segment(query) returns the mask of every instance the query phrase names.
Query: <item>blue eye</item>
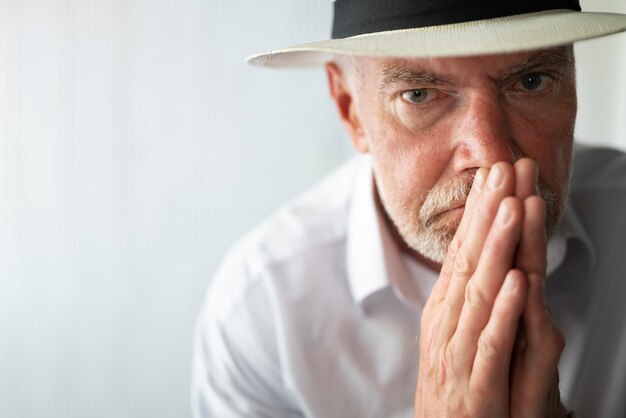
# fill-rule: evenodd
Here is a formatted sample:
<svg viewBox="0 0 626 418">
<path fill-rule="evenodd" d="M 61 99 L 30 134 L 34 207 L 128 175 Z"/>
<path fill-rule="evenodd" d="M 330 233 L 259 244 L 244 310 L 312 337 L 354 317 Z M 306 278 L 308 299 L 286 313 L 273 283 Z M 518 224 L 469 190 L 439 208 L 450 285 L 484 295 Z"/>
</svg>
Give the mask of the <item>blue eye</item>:
<svg viewBox="0 0 626 418">
<path fill-rule="evenodd" d="M 430 89 L 423 88 L 425 89 L 420 89 L 407 91 L 402 94 L 402 98 L 407 101 L 417 104 L 421 104 L 428 100 L 431 95 Z"/>
</svg>

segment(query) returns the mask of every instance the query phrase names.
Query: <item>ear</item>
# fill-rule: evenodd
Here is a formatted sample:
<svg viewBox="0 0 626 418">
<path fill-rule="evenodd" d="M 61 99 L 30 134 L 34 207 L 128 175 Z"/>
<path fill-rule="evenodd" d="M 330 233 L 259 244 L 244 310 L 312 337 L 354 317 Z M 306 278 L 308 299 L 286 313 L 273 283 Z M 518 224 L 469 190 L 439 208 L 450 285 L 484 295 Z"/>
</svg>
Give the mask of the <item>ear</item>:
<svg viewBox="0 0 626 418">
<path fill-rule="evenodd" d="M 325 65 L 331 97 L 335 103 L 341 120 L 346 128 L 352 140 L 353 145 L 357 151 L 365 153 L 369 151 L 369 146 L 367 137 L 359 119 L 355 100 L 347 79 L 342 70 L 336 63 L 330 62 Z"/>
</svg>

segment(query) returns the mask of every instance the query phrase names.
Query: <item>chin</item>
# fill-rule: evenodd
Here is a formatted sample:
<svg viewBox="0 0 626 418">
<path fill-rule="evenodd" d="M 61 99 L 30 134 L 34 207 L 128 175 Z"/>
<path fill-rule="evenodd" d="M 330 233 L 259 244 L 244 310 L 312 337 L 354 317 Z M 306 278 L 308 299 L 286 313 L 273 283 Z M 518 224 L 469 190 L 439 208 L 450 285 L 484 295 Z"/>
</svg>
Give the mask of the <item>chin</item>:
<svg viewBox="0 0 626 418">
<path fill-rule="evenodd" d="M 420 254 L 424 257 L 439 264 L 443 264 L 448 251 L 448 248 L 455 234 L 460 222 L 463 212 L 463 210 L 455 209 L 456 214 L 451 214 L 451 219 L 441 219 L 433 223 L 428 227 L 405 235 L 401 233 L 405 241 L 410 248 Z"/>
</svg>

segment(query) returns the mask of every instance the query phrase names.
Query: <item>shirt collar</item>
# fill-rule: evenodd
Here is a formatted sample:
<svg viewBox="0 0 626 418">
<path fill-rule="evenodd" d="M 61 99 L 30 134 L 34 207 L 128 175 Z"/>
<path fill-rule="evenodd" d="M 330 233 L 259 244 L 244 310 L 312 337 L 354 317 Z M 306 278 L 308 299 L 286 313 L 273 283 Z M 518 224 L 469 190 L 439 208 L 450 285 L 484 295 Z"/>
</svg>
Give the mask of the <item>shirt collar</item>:
<svg viewBox="0 0 626 418">
<path fill-rule="evenodd" d="M 591 267 L 595 266 L 597 262 L 597 251 L 593 243 L 574 209 L 568 203 L 561 224 L 555 235 L 548 244 L 548 262 L 547 271 L 548 275 L 555 271 L 564 261 L 566 256 L 567 248 L 571 241 L 578 241 L 582 243 L 589 257 Z"/>
<path fill-rule="evenodd" d="M 358 304 L 362 304 L 370 296 L 392 285 L 395 296 L 408 306 L 414 306 L 420 300 L 424 299 L 421 288 L 415 286 L 415 280 L 424 280 L 429 283 L 429 289 L 437 275 L 421 264 L 415 266 L 399 250 L 375 201 L 371 159 L 369 155 L 365 155 L 357 173 L 350 202 L 347 230 L 347 272 L 349 284 L 354 300 Z"/>
<path fill-rule="evenodd" d="M 383 288 L 388 285 L 384 246 L 384 243 L 377 220 L 378 216 L 373 195 L 373 179 L 371 165 L 371 159 L 369 155 L 364 155 L 357 172 L 350 202 L 348 217 L 346 250 L 348 279 L 354 300 L 358 304 L 362 303 L 367 296 Z"/>
</svg>

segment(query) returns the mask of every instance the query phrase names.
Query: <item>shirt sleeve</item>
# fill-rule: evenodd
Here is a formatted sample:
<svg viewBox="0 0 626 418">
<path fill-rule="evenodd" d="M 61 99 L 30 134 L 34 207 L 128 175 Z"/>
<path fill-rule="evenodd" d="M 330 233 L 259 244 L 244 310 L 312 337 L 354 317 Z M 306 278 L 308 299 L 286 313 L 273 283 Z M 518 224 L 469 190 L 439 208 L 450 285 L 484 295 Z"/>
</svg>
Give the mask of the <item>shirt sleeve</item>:
<svg viewBox="0 0 626 418">
<path fill-rule="evenodd" d="M 192 370 L 192 412 L 194 418 L 271 417 L 303 417 L 285 386 L 280 368 L 276 338 L 275 322 L 266 289 L 261 280 L 251 280 L 245 268 L 223 268 L 213 281 L 196 324 Z"/>
</svg>

